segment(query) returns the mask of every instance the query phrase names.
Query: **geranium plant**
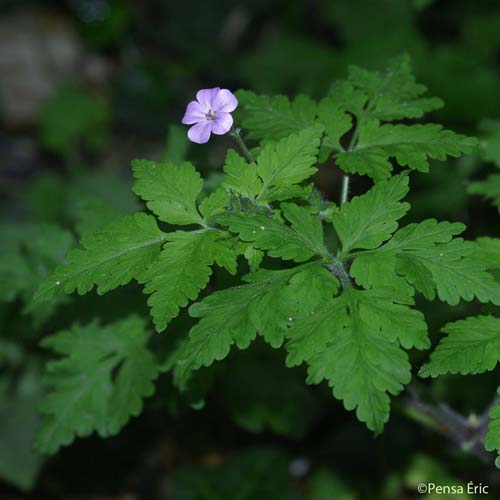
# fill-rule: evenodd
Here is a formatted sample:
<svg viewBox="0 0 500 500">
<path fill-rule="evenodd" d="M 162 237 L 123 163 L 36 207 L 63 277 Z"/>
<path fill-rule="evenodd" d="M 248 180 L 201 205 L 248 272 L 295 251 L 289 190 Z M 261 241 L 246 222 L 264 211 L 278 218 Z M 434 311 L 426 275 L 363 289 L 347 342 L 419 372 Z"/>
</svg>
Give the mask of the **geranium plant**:
<svg viewBox="0 0 500 500">
<path fill-rule="evenodd" d="M 500 284 L 490 272 L 491 261 L 485 253 L 499 242 L 484 241 L 479 244 L 459 237 L 466 228 L 462 222 L 428 219 L 408 224 L 400 222 L 412 207 L 406 200 L 413 171 L 428 172 L 430 159 L 440 160 L 473 152 L 479 142 L 430 122 L 419 123 L 426 114 L 443 106 L 441 99 L 426 96 L 426 88 L 414 80 L 407 57 L 399 57 L 382 73 L 351 66 L 347 79 L 333 83 L 330 93 L 318 102 L 305 95 L 294 97 L 257 95 L 249 91 L 232 92 L 218 87 L 199 91 L 182 118 L 191 142 L 205 143 L 227 133 L 236 139 L 238 149 L 228 149 L 220 185 L 206 195 L 203 179 L 191 162 L 177 163 L 133 160 L 134 193 L 146 203 L 145 210 L 122 218 L 82 238 L 80 244 L 39 288 L 34 303 L 49 302 L 61 294 L 105 293 L 134 280 L 143 285 L 153 324 L 161 339 L 169 337 L 169 323 L 186 308 L 194 326 L 160 354 L 152 350 L 149 319 L 132 316 L 104 326 L 96 322 L 75 325 L 42 341 L 60 357 L 48 364 L 45 378 L 52 389 L 41 406 L 44 419 L 35 444 L 39 451 L 51 453 L 75 439 L 96 432 L 103 437 L 117 433 L 131 417 L 140 414 L 143 399 L 153 394 L 155 378 L 170 372 L 179 391 L 189 391 L 197 372 L 227 357 L 231 349 L 246 349 L 259 336 L 273 348 L 286 350 L 286 366 L 306 365 L 309 385 L 327 381 L 335 397 L 374 433 L 380 433 L 390 416 L 391 398 L 400 394 L 413 377 L 435 376 L 447 372 L 474 373 L 489 369 L 499 361 L 500 350 L 488 348 L 499 321 L 491 317 L 468 319 L 446 327 L 447 336 L 421 368 L 411 366 L 409 350 L 430 350 L 427 323 L 414 299 L 443 301 L 453 307 L 463 300 L 500 305 Z M 319 167 L 343 171 L 342 187 L 337 199 L 326 200 L 312 180 Z M 230 274 L 235 285 L 219 289 L 212 277 L 222 271 Z M 360 195 L 350 196 L 353 174 L 370 188 Z M 487 446 L 499 449 L 497 419 Z"/>
</svg>

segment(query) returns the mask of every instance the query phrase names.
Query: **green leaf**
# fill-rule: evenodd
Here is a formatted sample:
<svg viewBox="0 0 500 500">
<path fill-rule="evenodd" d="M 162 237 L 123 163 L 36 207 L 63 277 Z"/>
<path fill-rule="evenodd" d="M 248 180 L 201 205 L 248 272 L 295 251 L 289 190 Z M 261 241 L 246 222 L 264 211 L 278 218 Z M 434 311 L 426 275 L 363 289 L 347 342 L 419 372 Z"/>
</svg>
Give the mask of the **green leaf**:
<svg viewBox="0 0 500 500">
<path fill-rule="evenodd" d="M 396 273 L 397 258 L 395 254 L 387 252 L 375 252 L 373 253 L 362 253 L 355 258 L 349 270 L 349 274 L 355 279 L 356 283 L 366 289 L 377 287 L 392 287 L 394 290 L 403 295 L 411 295 L 415 292 L 406 279 Z"/>
<path fill-rule="evenodd" d="M 53 274 L 44 281 L 36 293 L 34 299 L 35 303 L 49 300 L 61 293 L 71 293 L 77 290 L 80 295 L 87 293 L 96 285 L 98 294 L 103 294 L 121 285 L 125 285 L 133 279 L 137 279 L 151 263 L 155 261 L 159 254 L 161 243 L 165 241 L 166 234 L 159 230 L 155 218 L 140 212 L 130 216 L 126 216 L 105 227 L 102 231 L 84 237 L 81 241 L 82 249 L 75 249 L 68 254 L 65 264 L 56 269 Z"/>
<path fill-rule="evenodd" d="M 145 160 L 135 160 L 131 163 L 136 181 L 132 190 L 145 201 L 149 209 L 157 215 L 159 219 L 165 222 L 178 225 L 203 224 L 203 220 L 197 209 L 196 201 L 203 187 L 203 180 L 192 164 L 187 162 L 179 166 L 170 163 L 157 163 Z"/>
<path fill-rule="evenodd" d="M 251 245 L 246 245 L 243 254 L 248 263 L 251 272 L 255 271 L 259 268 L 265 254 Z"/>
<path fill-rule="evenodd" d="M 491 409 L 489 413 L 490 423 L 489 421 L 488 430 L 485 439 L 485 447 L 487 451 L 497 451 L 499 455 L 496 459 L 495 464 L 497 468 L 500 468 L 500 404 L 495 404 Z M 496 391 L 500 396 L 500 388 Z"/>
<path fill-rule="evenodd" d="M 39 116 L 40 140 L 43 145 L 52 151 L 69 154 L 72 149 L 77 149 L 83 145 L 89 146 L 95 149 L 102 147 L 109 135 L 110 110 L 106 102 L 89 94 L 77 86 L 69 85 L 64 85 L 45 101 Z"/>
<path fill-rule="evenodd" d="M 476 374 L 493 370 L 500 359 L 500 319 L 492 316 L 477 316 L 447 324 L 442 330 L 448 336 L 442 339 L 431 355 L 429 362 L 422 367 L 419 374 L 424 377 L 435 377 L 444 373 Z"/>
<path fill-rule="evenodd" d="M 284 138 L 277 143 L 269 144 L 263 148 L 257 159 L 257 173 L 264 183 L 257 198 L 262 202 L 269 202 L 274 200 L 281 199 L 281 192 L 299 183 L 313 175 L 317 170 L 315 166 L 322 131 L 322 127 L 312 127 Z"/>
<path fill-rule="evenodd" d="M 425 348 L 428 344 L 425 322 L 421 313 L 409 308 L 411 298 L 396 296 L 391 289 L 362 291 L 346 288 L 340 297 L 324 301 L 315 310 L 299 318 L 291 324 L 287 334 L 288 365 L 292 366 L 305 361 L 308 365 L 308 383 L 320 383 L 325 378 L 333 389 L 334 396 L 344 401 L 345 408 L 349 410 L 356 409 L 357 418 L 366 423 L 369 429 L 379 433 L 389 417 L 390 404 L 389 393 L 396 396 L 411 379 L 410 366 L 407 355 L 399 346 Z"/>
<path fill-rule="evenodd" d="M 190 142 L 188 139 L 185 128 L 178 125 L 169 125 L 167 139 L 162 159 L 163 162 L 167 162 L 175 164 L 180 164 L 184 162 L 186 158 L 186 154 L 189 148 Z"/>
<path fill-rule="evenodd" d="M 470 153 L 478 143 L 476 139 L 460 135 L 448 130 L 443 129 L 441 125 L 434 124 L 416 125 L 389 124 L 381 125 L 377 119 L 359 123 L 359 137 L 357 143 L 351 150 L 337 154 L 336 160 L 341 169 L 348 173 L 356 173 L 368 175 L 376 181 L 384 180 L 390 175 L 393 169 L 390 158 L 395 158 L 399 165 L 424 172 L 429 172 L 429 159 L 445 160 L 449 156 L 457 157 L 464 153 Z"/>
<path fill-rule="evenodd" d="M 287 137 L 290 133 L 297 132 L 314 125 L 316 114 L 316 103 L 307 96 L 300 95 L 290 102 L 289 98 L 281 95 L 270 97 L 263 95 L 257 95 L 253 92 L 240 90 L 236 94 L 240 105 L 244 112 L 242 123 L 243 128 L 249 131 L 248 135 L 249 139 L 266 140 L 278 140 Z"/>
<path fill-rule="evenodd" d="M 203 366 L 210 366 L 214 361 L 224 359 L 228 354 L 233 343 L 240 349 L 246 349 L 259 333 L 272 346 L 277 347 L 281 344 L 287 323 L 293 320 L 294 315 L 299 305 L 294 303 L 294 293 L 286 287 L 292 278 L 300 273 L 307 273 L 307 282 L 318 282 L 310 276 L 326 273 L 328 279 L 336 285 L 336 280 L 319 263 L 310 263 L 290 269 L 274 271 L 263 269 L 244 277 L 248 284 L 216 292 L 208 296 L 200 302 L 192 305 L 189 310 L 191 316 L 202 319 L 191 329 L 188 338 L 177 353 L 174 374 L 174 381 L 181 389 L 185 389 L 192 372 Z"/>
<path fill-rule="evenodd" d="M 428 112 L 441 108 L 444 104 L 441 99 L 433 97 L 421 97 L 428 89 L 423 85 L 417 83 L 411 69 L 410 60 L 406 54 L 392 60 L 387 69 L 381 72 L 371 71 L 355 66 L 349 66 L 349 81 L 353 86 L 366 94 L 370 102 L 367 112 L 370 116 L 384 121 L 399 120 L 405 118 L 419 118 Z"/>
<path fill-rule="evenodd" d="M 45 460 L 33 451 L 33 439 L 39 424 L 39 415 L 36 407 L 42 395 L 39 369 L 32 359 L 23 357 L 22 369 L 12 373 L 14 381 L 4 374 L 0 380 L 0 480 L 5 483 L 11 484 L 25 493 L 30 492 L 35 485 L 38 474 Z M 1 345 L 0 349 L 5 346 Z"/>
<path fill-rule="evenodd" d="M 259 193 L 262 187 L 262 183 L 257 173 L 255 164 L 249 164 L 244 158 L 237 154 L 235 150 L 230 149 L 227 154 L 224 166 L 224 173 L 223 186 L 230 191 L 234 191 L 244 197 L 253 198 Z"/>
<path fill-rule="evenodd" d="M 55 225 L 47 224 L 11 224 L 5 223 L 0 228 L 2 236 L 0 265 L 0 301 L 11 301 L 19 297 L 27 306 L 24 311 L 32 313 L 39 320 L 45 319 L 53 312 L 57 304 L 50 307 L 44 304 L 43 309 L 33 308 L 30 302 L 40 283 L 52 272 L 55 267 L 63 262 L 66 253 L 74 244 L 73 238 L 69 232 Z"/>
<path fill-rule="evenodd" d="M 343 151 L 344 149 L 340 143 L 340 139 L 352 128 L 352 117 L 341 108 L 334 97 L 325 97 L 320 103 L 318 107 L 318 120 L 324 127 L 326 136 L 323 141 L 322 145 L 338 151 Z"/>
<path fill-rule="evenodd" d="M 164 330 L 170 320 L 177 316 L 180 308 L 186 306 L 189 301 L 196 299 L 201 290 L 206 286 L 212 273 L 211 266 L 215 261 L 220 265 L 225 267 L 234 274 L 236 270 L 236 255 L 224 240 L 219 240 L 219 231 L 200 231 L 186 232 L 178 231 L 167 235 L 168 242 L 164 246 L 158 258 L 141 277 L 141 282 L 145 284 L 144 293 L 150 294 L 148 301 L 155 326 L 158 331 Z"/>
<path fill-rule="evenodd" d="M 383 250 L 403 252 L 414 250 L 426 250 L 430 248 L 434 248 L 435 244 L 446 243 L 450 242 L 454 236 L 462 233 L 467 227 L 461 223 L 451 223 L 447 221 L 438 222 L 436 219 L 428 219 L 418 223 L 410 224 L 398 230 L 393 236 L 391 240 L 384 245 Z"/>
<path fill-rule="evenodd" d="M 402 228 L 395 233 L 391 240 L 372 252 L 359 252 L 353 264 L 353 272 L 357 282 L 366 287 L 378 286 L 392 282 L 393 287 L 398 281 L 396 276 L 402 276 L 417 290 L 421 292 L 429 300 L 433 300 L 437 294 L 440 299 L 454 306 L 462 299 L 469 301 L 475 297 L 482 302 L 492 302 L 496 304 L 500 302 L 500 286 L 487 271 L 488 262 L 477 258 L 475 243 L 452 237 L 466 229 L 462 223 L 437 222 L 433 218 L 418 224 L 411 224 Z M 381 270 L 375 269 L 383 259 L 386 277 L 381 279 Z"/>
<path fill-rule="evenodd" d="M 474 182 L 469 185 L 467 189 L 469 194 L 474 194 L 481 195 L 492 201 L 492 202 L 498 209 L 500 212 L 500 174 L 494 174 L 489 176 L 486 180 L 482 181 Z"/>
<path fill-rule="evenodd" d="M 159 372 L 153 356 L 146 345 L 150 335 L 143 319 L 133 316 L 102 327 L 95 321 L 85 326 L 75 325 L 70 329 L 53 335 L 43 340 L 42 345 L 61 355 L 60 359 L 48 362 L 44 382 L 54 388 L 42 401 L 40 409 L 45 418 L 35 440 L 35 447 L 39 452 L 53 454 L 62 446 L 70 444 L 76 436 L 85 437 L 96 431 L 102 438 L 117 434 L 132 416 L 137 416 L 141 412 L 144 398 L 152 395 L 154 390 L 153 382 Z"/>
<path fill-rule="evenodd" d="M 334 106 L 347 111 L 359 120 L 365 117 L 368 98 L 368 95 L 360 89 L 356 88 L 349 82 L 345 80 L 341 80 L 333 83 L 330 90 L 330 95 L 333 99 Z"/>
<path fill-rule="evenodd" d="M 328 252 L 323 242 L 323 232 L 320 219 L 309 213 L 307 209 L 290 203 L 281 205 L 285 217 L 291 224 L 291 228 L 274 218 L 268 216 L 255 214 L 227 213 L 217 219 L 220 224 L 227 225 L 232 232 L 237 232 L 242 241 L 252 242 L 255 247 L 262 250 L 267 250 L 270 256 L 298 262 L 303 262 L 316 255 L 328 257 Z"/>
<path fill-rule="evenodd" d="M 497 270 L 500 269 L 500 238 L 481 237 L 476 240 L 475 245 L 476 243 L 475 251 L 474 255 L 481 261 L 485 263 L 488 269 L 493 269 Z"/>
<path fill-rule="evenodd" d="M 461 298 L 469 302 L 475 297 L 481 302 L 490 302 L 500 305 L 500 285 L 495 280 L 493 276 L 487 272 L 487 264 L 474 258 L 474 247 L 472 243 L 457 238 L 447 243 L 437 245 L 426 250 L 414 250 L 403 253 L 404 259 L 398 271 L 405 275 L 428 299 L 432 300 L 435 296 L 434 288 L 440 300 L 444 301 L 451 305 L 457 305 Z M 426 276 L 431 277 L 431 290 L 429 294 L 428 287 L 429 283 L 420 285 L 418 280 L 427 281 Z M 417 271 L 418 278 L 414 277 Z"/>
<path fill-rule="evenodd" d="M 391 236 L 398 226 L 397 222 L 409 210 L 410 204 L 399 201 L 408 193 L 408 176 L 404 175 L 393 176 L 389 181 L 375 185 L 369 192 L 361 196 L 355 197 L 348 203 L 344 204 L 339 211 L 332 215 L 333 224 L 342 244 L 342 254 L 345 255 L 352 250 L 358 248 L 371 249 L 377 247 Z"/>
<path fill-rule="evenodd" d="M 201 213 L 206 221 L 210 221 L 214 217 L 220 213 L 224 212 L 226 210 L 229 203 L 229 193 L 223 188 L 218 188 L 200 202 L 199 208 Z"/>
<path fill-rule="evenodd" d="M 107 225 L 126 213 L 121 213 L 114 207 L 110 204 L 96 196 L 89 195 L 80 197 L 75 203 L 74 214 L 76 221 L 75 226 L 75 230 L 80 238 L 103 229 Z"/>
<path fill-rule="evenodd" d="M 480 123 L 479 127 L 482 133 L 481 144 L 482 155 L 485 160 L 494 164 L 498 167 L 500 167 L 500 121 L 488 120 L 484 120 Z"/>
</svg>

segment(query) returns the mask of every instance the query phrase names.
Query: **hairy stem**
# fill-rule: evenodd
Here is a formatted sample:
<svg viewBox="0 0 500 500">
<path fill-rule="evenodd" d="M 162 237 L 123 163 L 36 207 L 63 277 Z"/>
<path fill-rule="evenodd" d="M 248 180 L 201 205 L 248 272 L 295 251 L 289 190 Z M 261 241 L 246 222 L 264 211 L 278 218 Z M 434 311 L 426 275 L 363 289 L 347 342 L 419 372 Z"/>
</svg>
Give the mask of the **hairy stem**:
<svg viewBox="0 0 500 500">
<path fill-rule="evenodd" d="M 349 197 L 349 190 L 350 176 L 344 173 L 342 183 L 342 188 L 340 201 L 340 205 L 342 205 L 348 201 Z M 355 129 L 349 144 L 347 151 L 352 151 L 356 146 L 358 142 L 359 138 L 359 128 L 362 118 L 363 117 L 358 117 L 358 121 L 357 121 Z"/>
<path fill-rule="evenodd" d="M 342 187 L 340 203 L 342 205 L 348 201 L 349 191 L 349 186 L 350 178 L 349 176 L 344 174 L 342 182 Z"/>
<path fill-rule="evenodd" d="M 327 264 L 326 266 L 332 274 L 338 278 L 341 284 L 342 288 L 345 288 L 352 285 L 351 277 L 345 268 L 342 262 L 341 262 L 334 258 L 334 262 Z"/>
<path fill-rule="evenodd" d="M 250 163 L 254 163 L 255 161 L 254 157 L 250 151 L 247 147 L 241 136 L 241 129 L 237 127 L 230 132 L 230 136 L 234 137 L 239 146 L 243 152 L 245 156 Z"/>
<path fill-rule="evenodd" d="M 452 442 L 459 446 L 461 450 L 469 452 L 485 463 L 492 463 L 492 456 L 484 449 L 484 441 L 488 426 L 488 414 L 491 407 L 498 401 L 497 396 L 479 418 L 467 418 L 462 415 L 447 405 L 442 403 L 436 405 L 423 402 L 417 390 L 410 386 L 406 389 L 410 397 L 406 400 L 404 410 L 407 415 L 446 437 Z"/>
</svg>

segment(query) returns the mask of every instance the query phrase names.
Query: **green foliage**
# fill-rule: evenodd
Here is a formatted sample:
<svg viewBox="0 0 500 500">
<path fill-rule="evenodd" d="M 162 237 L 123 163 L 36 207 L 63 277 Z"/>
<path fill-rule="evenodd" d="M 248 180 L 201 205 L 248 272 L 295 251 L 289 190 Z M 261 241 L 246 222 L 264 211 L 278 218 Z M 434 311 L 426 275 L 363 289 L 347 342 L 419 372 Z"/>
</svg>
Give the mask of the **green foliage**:
<svg viewBox="0 0 500 500">
<path fill-rule="evenodd" d="M 202 224 L 202 219 L 196 207 L 196 201 L 202 189 L 203 182 L 199 174 L 190 163 L 185 163 L 179 166 L 170 163 L 160 164 L 151 161 L 135 160 L 132 164 L 134 175 L 136 179 L 133 190 L 139 196 L 146 201 L 149 209 L 157 215 L 159 219 L 170 224 L 179 225 Z"/>
<path fill-rule="evenodd" d="M 496 404 L 490 409 L 489 416 L 490 420 L 485 440 L 485 447 L 487 451 L 497 451 L 499 455 L 496 459 L 495 463 L 498 468 L 500 468 L 500 404 Z M 500 388 L 497 393 L 500 395 Z"/>
<path fill-rule="evenodd" d="M 371 117 L 384 121 L 399 120 L 405 118 L 420 118 L 426 113 L 441 108 L 444 104 L 441 99 L 433 97 L 421 97 L 426 93 L 427 89 L 425 85 L 417 83 L 411 69 L 410 60 L 407 54 L 392 60 L 384 71 L 369 71 L 356 66 L 350 66 L 348 82 L 357 90 L 364 93 L 370 101 L 367 111 Z"/>
<path fill-rule="evenodd" d="M 40 140 L 45 147 L 56 152 L 67 154 L 73 149 L 83 145 L 93 148 L 98 148 L 103 146 L 107 139 L 109 123 L 109 111 L 105 103 L 75 86 L 67 85 L 62 87 L 46 101 L 40 115 Z"/>
<path fill-rule="evenodd" d="M 447 156 L 457 157 L 464 153 L 470 153 L 478 142 L 474 139 L 456 134 L 448 130 L 444 130 L 441 125 L 432 124 L 420 125 L 399 125 L 386 124 L 382 125 L 376 120 L 369 120 L 361 123 L 358 127 L 358 139 L 356 145 L 349 150 L 338 155 L 337 160 L 340 167 L 347 173 L 356 173 L 368 175 L 377 181 L 385 179 L 389 176 L 393 168 L 390 159 L 394 158 L 399 165 L 408 167 L 423 172 L 429 172 L 429 159 L 445 160 Z"/>
<path fill-rule="evenodd" d="M 322 145 L 334 155 L 336 163 L 345 173 L 356 173 L 370 176 L 376 181 L 386 180 L 394 169 L 390 159 L 395 159 L 399 165 L 424 172 L 429 171 L 429 159 L 445 160 L 449 156 L 457 157 L 464 153 L 470 153 L 478 143 L 476 139 L 457 134 L 437 124 L 411 125 L 380 123 L 408 118 L 420 118 L 426 113 L 442 106 L 442 100 L 435 98 L 422 97 L 427 87 L 415 82 L 407 55 L 393 60 L 385 72 L 369 71 L 351 65 L 348 78 L 333 85 L 329 96 L 321 101 L 319 105 L 301 96 L 291 102 L 282 97 L 270 98 L 244 92 L 240 93 L 240 100 L 244 110 L 244 126 L 250 128 L 249 137 L 268 140 L 281 138 L 283 134 L 321 124 L 327 133 Z M 342 144 L 348 131 L 351 136 L 347 147 Z M 352 132 L 352 115 L 356 116 L 356 125 Z"/>
<path fill-rule="evenodd" d="M 177 125 L 170 125 L 168 131 L 167 139 L 165 149 L 163 156 L 163 161 L 175 164 L 180 164 L 184 162 L 189 148 L 189 142 L 183 128 Z"/>
<path fill-rule="evenodd" d="M 187 305 L 188 301 L 196 299 L 200 291 L 207 285 L 211 272 L 211 266 L 214 262 L 227 269 L 234 274 L 236 270 L 236 255 L 224 239 L 219 239 L 219 233 L 215 231 L 187 232 L 178 231 L 167 236 L 168 241 L 164 246 L 158 259 L 143 273 L 140 281 L 145 284 L 144 292 L 150 295 L 148 302 L 155 325 L 158 331 L 164 330 L 170 320 L 176 317 L 179 313 L 179 308 Z"/>
<path fill-rule="evenodd" d="M 500 174 L 493 174 L 488 177 L 485 181 L 478 181 L 471 183 L 468 187 L 468 193 L 473 194 L 481 195 L 491 200 L 494 205 L 500 210 Z"/>
<path fill-rule="evenodd" d="M 266 96 L 259 96 L 252 92 L 240 90 L 237 94 L 238 102 L 244 107 L 245 113 L 241 125 L 250 131 L 248 138 L 268 141 L 282 139 L 293 133 L 314 125 L 316 116 L 316 103 L 309 97 L 301 94 L 291 101 L 287 97 L 282 95 L 270 97 Z"/>
<path fill-rule="evenodd" d="M 0 260 L 0 301 L 10 302 L 20 298 L 24 304 L 24 312 L 30 314 L 34 319 L 36 324 L 41 324 L 47 320 L 66 299 L 60 298 L 47 306 L 39 307 L 31 301 L 36 290 L 56 266 L 62 263 L 66 253 L 74 246 L 74 240 L 69 232 L 54 225 L 42 224 L 37 226 L 30 224 L 17 225 L 11 224 L 5 224 L 0 227 L 4 239 L 0 244 L 0 248 L 2 256 Z"/>
<path fill-rule="evenodd" d="M 298 305 L 291 301 L 288 296 L 291 290 L 297 290 L 299 287 L 287 287 L 291 280 L 304 272 L 308 278 L 300 281 L 304 283 L 317 283 L 312 277 L 318 273 L 322 280 L 330 279 L 322 267 L 316 264 L 306 264 L 287 270 L 274 271 L 263 269 L 244 277 L 245 285 L 216 292 L 190 307 L 189 312 L 191 316 L 202 319 L 191 330 L 187 339 L 178 352 L 174 372 L 174 380 L 180 388 L 186 387 L 192 371 L 204 366 L 209 366 L 215 361 L 225 359 L 234 343 L 240 349 L 247 348 L 258 332 L 273 347 L 279 347 L 283 341 L 287 324 L 292 321 Z M 335 281 L 329 283 L 329 287 L 336 287 Z"/>
<path fill-rule="evenodd" d="M 102 327 L 95 321 L 85 326 L 75 325 L 69 330 L 59 332 L 42 340 L 42 346 L 51 349 L 62 357 L 47 364 L 44 380 L 53 390 L 43 399 L 39 409 L 45 417 L 35 439 L 35 448 L 42 453 L 54 453 L 62 446 L 70 444 L 76 436 L 85 437 L 96 431 L 102 437 L 117 434 L 132 416 L 137 416 L 142 409 L 143 399 L 153 394 L 154 388 L 153 382 L 158 375 L 158 367 L 152 354 L 146 346 L 150 335 L 144 320 L 134 316 Z"/>
<path fill-rule="evenodd" d="M 372 430 L 380 432 L 389 416 L 389 394 L 396 395 L 411 378 L 408 356 L 399 346 L 424 348 L 428 347 L 427 328 L 422 314 L 408 307 L 412 302 L 410 297 L 395 296 L 390 289 L 359 291 L 347 288 L 339 298 L 326 301 L 308 314 L 294 321 L 287 334 L 288 339 L 287 348 L 289 352 L 287 363 L 292 366 L 305 361 L 308 365 L 308 383 L 319 383 L 326 378 L 333 390 L 334 396 L 344 401 L 344 406 L 349 410 L 356 409 L 357 417 Z"/>
<path fill-rule="evenodd" d="M 456 304 L 462 299 L 470 301 L 475 297 L 482 302 L 500 303 L 500 287 L 491 274 L 487 272 L 488 265 L 487 261 L 478 259 L 475 253 L 475 247 L 473 243 L 465 241 L 460 238 L 452 239 L 453 235 L 461 233 L 464 229 L 463 224 L 444 222 L 439 223 L 432 218 L 417 224 L 411 224 L 402 228 L 394 234 L 393 238 L 372 253 L 360 253 L 353 262 L 352 270 L 357 282 L 366 286 L 375 286 L 389 283 L 387 279 L 392 278 L 397 282 L 402 275 L 412 286 L 429 300 L 433 300 L 436 295 L 442 300 L 452 305 Z M 384 272 L 379 266 L 382 258 L 384 262 Z"/>
<path fill-rule="evenodd" d="M 276 257 L 297 262 L 307 261 L 314 255 L 328 257 L 328 252 L 323 241 L 323 232 L 320 220 L 312 218 L 306 209 L 291 203 L 283 203 L 280 207 L 285 218 L 291 223 L 291 227 L 275 219 L 265 215 L 243 214 L 230 213 L 218 218 L 218 222 L 229 227 L 232 232 L 238 233 L 241 240 L 245 242 L 252 242 L 255 248 L 262 250 L 268 250 L 268 254 L 272 257 Z"/>
<path fill-rule="evenodd" d="M 500 238 L 481 237 L 477 239 L 475 243 L 476 245 L 475 253 L 478 259 L 486 263 L 488 269 L 499 270 L 500 268 Z"/>
<path fill-rule="evenodd" d="M 480 124 L 480 129 L 482 133 L 482 137 L 481 144 L 483 157 L 486 161 L 494 164 L 498 167 L 500 167 L 500 122 L 492 120 L 483 120 Z"/>
<path fill-rule="evenodd" d="M 462 299 L 500 304 L 500 286 L 490 271 L 485 243 L 465 241 L 455 237 L 466 229 L 462 224 L 429 219 L 399 227 L 399 222 L 411 208 L 404 199 L 409 189 L 409 171 L 392 176 L 392 157 L 401 166 L 427 172 L 429 159 L 442 159 L 471 151 L 477 142 L 433 124 L 395 124 L 382 122 L 419 117 L 441 105 L 440 99 L 424 97 L 425 87 L 415 82 L 406 56 L 394 60 L 386 72 L 372 72 L 352 67 L 346 80 L 333 84 L 330 94 L 317 104 L 310 98 L 265 97 L 242 91 L 238 94 L 248 138 L 260 140 L 247 159 L 229 150 L 219 182 L 205 182 L 192 164 L 184 161 L 185 147 L 177 146 L 165 154 L 166 162 L 135 160 L 132 164 L 135 181 L 133 189 L 157 218 L 139 211 L 91 231 L 92 221 L 83 216 L 81 248 L 69 252 L 65 262 L 40 286 L 35 299 L 39 305 L 63 293 L 87 293 L 96 285 L 98 295 L 135 280 L 144 286 L 156 330 L 161 331 L 188 306 L 189 317 L 178 320 L 192 326 L 189 333 L 168 343 L 164 370 L 173 372 L 173 383 L 181 390 L 199 396 L 199 380 L 194 373 L 228 357 L 232 347 L 246 349 L 259 337 L 273 348 L 286 347 L 286 366 L 307 365 L 309 384 L 328 383 L 337 398 L 375 433 L 381 432 L 390 415 L 390 397 L 398 395 L 411 380 L 411 366 L 407 350 L 430 348 L 424 315 L 415 308 L 415 293 L 455 305 Z M 115 398 L 122 398 L 121 375 L 132 353 L 121 354 L 129 345 L 128 336 L 117 338 L 125 328 L 121 322 L 102 328 L 94 323 L 55 335 L 44 342 L 68 358 L 49 364 L 49 380 L 56 387 L 43 406 L 50 417 L 39 436 L 39 449 L 50 452 L 79 435 L 116 433 L 140 409 L 142 396 L 148 395 L 157 367 L 151 361 L 145 379 L 129 382 L 137 390 L 129 405 L 112 414 Z M 313 190 L 310 179 L 330 153 L 341 170 L 370 175 L 377 184 L 338 207 Z M 270 428 L 282 434 L 294 434 L 283 422 L 296 416 L 270 388 L 268 396 L 258 387 L 262 404 L 229 405 L 241 426 L 254 431 Z M 61 423 L 57 419 L 57 409 L 67 405 L 82 372 L 92 380 L 99 376 L 108 381 L 93 392 L 87 384 Z M 147 332 L 137 326 L 142 344 L 137 355 L 147 357 Z M 238 277 L 238 256 L 246 258 L 251 273 Z M 190 305 L 209 284 L 212 275 L 214 285 L 201 300 Z M 76 413 L 91 409 L 92 416 L 79 419 Z M 102 337 L 111 339 L 97 348 L 94 343 Z M 104 219 L 111 213 L 104 208 L 99 215 Z M 140 375 L 130 368 L 128 378 Z M 67 371 L 70 382 L 60 380 Z M 275 407 L 279 400 L 283 413 Z"/>
<path fill-rule="evenodd" d="M 490 162 L 500 168 L 500 124 L 492 120 L 483 120 L 479 126 L 483 134 L 481 144 L 481 152 L 485 161 Z M 468 187 L 468 192 L 471 194 L 482 195 L 488 199 L 500 210 L 500 174 L 492 174 L 482 181 L 476 181 L 471 183 Z"/>
<path fill-rule="evenodd" d="M 70 293 L 77 290 L 79 294 L 85 294 L 97 284 L 97 293 L 102 294 L 121 285 L 125 285 L 133 279 L 138 279 L 149 265 L 159 256 L 161 243 L 165 241 L 165 234 L 160 231 L 153 217 L 142 213 L 138 213 L 115 221 L 101 231 L 82 238 L 81 243 L 83 249 L 75 249 L 67 255 L 67 263 L 56 270 L 41 286 L 37 292 L 34 299 L 36 303 L 48 300 L 60 293 Z"/>
<path fill-rule="evenodd" d="M 434 350 L 428 363 L 421 368 L 420 374 L 426 377 L 430 376 L 435 377 L 446 373 L 475 374 L 493 370 L 500 359 L 500 342 L 499 338 L 500 328 L 500 319 L 490 316 L 476 316 L 448 324 L 442 330 L 447 335 Z"/>
<path fill-rule="evenodd" d="M 264 203 L 291 198 L 290 188 L 310 177 L 316 172 L 315 164 L 322 131 L 321 127 L 312 127 L 287 137 L 275 144 L 270 144 L 264 147 L 257 158 L 256 171 L 262 181 L 262 186 L 256 199 Z"/>
<path fill-rule="evenodd" d="M 44 458 L 33 452 L 32 448 L 34 435 L 39 423 L 39 417 L 37 409 L 37 402 L 41 394 L 39 369 L 31 362 L 24 361 L 27 365 L 24 372 L 19 376 L 14 384 L 10 384 L 7 376 L 0 377 L 0 478 L 24 491 L 28 491 L 34 486 L 37 475 L 44 462 Z M 1 345 L 2 351 L 6 346 Z"/>
<path fill-rule="evenodd" d="M 232 192 L 236 193 L 245 198 L 254 198 L 259 194 L 262 188 L 262 181 L 258 175 L 255 164 L 248 164 L 246 160 L 237 154 L 235 150 L 230 149 L 227 154 L 226 160 L 224 166 L 224 172 L 225 174 L 223 184 L 225 188 Z"/>
<path fill-rule="evenodd" d="M 408 193 L 408 177 L 404 175 L 394 177 L 386 183 L 377 185 L 366 194 L 355 198 L 348 203 L 344 204 L 338 212 L 333 214 L 332 219 L 335 229 L 341 241 L 344 255 L 354 249 L 372 249 L 377 247 L 391 236 L 398 226 L 398 221 L 410 208 L 410 204 L 400 201 Z"/>
</svg>

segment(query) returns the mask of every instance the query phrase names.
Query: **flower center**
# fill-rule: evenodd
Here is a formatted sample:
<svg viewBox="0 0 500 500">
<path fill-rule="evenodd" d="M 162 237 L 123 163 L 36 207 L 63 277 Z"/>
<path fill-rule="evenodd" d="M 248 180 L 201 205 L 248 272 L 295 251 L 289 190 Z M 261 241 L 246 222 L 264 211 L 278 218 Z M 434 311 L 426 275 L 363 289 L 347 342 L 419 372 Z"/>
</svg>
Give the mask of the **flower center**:
<svg viewBox="0 0 500 500">
<path fill-rule="evenodd" d="M 205 116 L 207 120 L 215 120 L 217 112 L 212 110 L 213 109 L 209 109 Z"/>
</svg>

